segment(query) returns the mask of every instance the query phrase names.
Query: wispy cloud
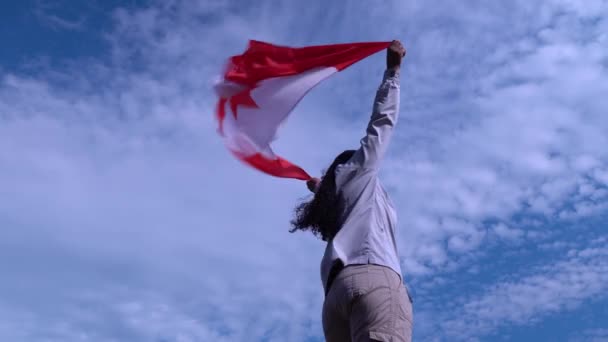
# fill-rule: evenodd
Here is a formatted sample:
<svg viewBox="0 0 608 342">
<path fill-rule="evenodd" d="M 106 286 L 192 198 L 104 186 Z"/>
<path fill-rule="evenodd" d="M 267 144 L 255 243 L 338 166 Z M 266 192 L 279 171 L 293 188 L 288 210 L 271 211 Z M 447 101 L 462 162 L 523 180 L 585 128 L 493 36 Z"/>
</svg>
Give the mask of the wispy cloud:
<svg viewBox="0 0 608 342">
<path fill-rule="evenodd" d="M 434 77 L 430 81 L 441 79 L 447 69 L 468 77 L 475 77 L 474 81 L 446 75 L 444 83 L 454 87 L 453 95 L 438 103 L 442 108 L 418 105 L 419 98 L 413 97 L 410 109 L 416 116 L 400 136 L 408 157 L 391 159 L 391 169 L 386 172 L 391 184 L 401 197 L 399 202 L 408 227 L 404 242 L 411 245 L 407 252 L 412 260 L 424 261 L 415 257 L 417 249 L 434 241 L 451 240 L 465 252 L 479 245 L 488 220 L 498 220 L 517 228 L 519 223 L 513 221 L 515 214 L 538 214 L 550 219 L 554 217 L 579 217 L 600 212 L 605 205 L 606 183 L 599 175 L 606 171 L 606 155 L 601 146 L 606 144 L 604 132 L 608 124 L 603 116 L 601 94 L 607 90 L 606 69 L 601 62 L 607 57 L 602 42 L 603 21 L 588 26 L 577 22 L 578 13 L 560 14 L 564 8 L 559 4 L 532 8 L 546 15 L 504 34 L 496 33 L 493 52 L 488 52 L 480 35 L 501 22 L 497 11 L 488 21 L 466 21 L 471 14 L 451 17 L 457 23 L 444 29 L 456 29 L 457 41 L 444 42 L 450 61 L 437 61 Z M 510 8 L 510 15 L 526 16 L 530 11 L 529 6 Z M 419 75 L 412 69 L 413 87 L 428 80 L 429 75 Z M 455 62 L 463 60 L 478 60 L 475 66 Z M 576 38 L 583 35 L 594 37 L 580 43 Z M 433 42 L 422 39 L 419 43 L 422 47 Z M 394 155 L 403 155 L 403 150 L 396 150 Z M 466 53 L 459 50 L 462 45 L 467 47 Z M 447 40 L 449 36 L 446 31 L 441 39 Z"/>
<path fill-rule="evenodd" d="M 547 315 L 565 310 L 573 310 L 587 301 L 603 298 L 608 286 L 608 251 L 605 247 L 605 238 L 582 250 L 570 250 L 566 258 L 528 271 L 528 275 L 520 276 L 510 276 L 507 280 L 499 282 L 484 290 L 481 295 L 455 299 L 446 305 L 448 314 L 440 320 L 446 336 L 451 337 L 456 340 L 466 340 L 486 334 L 501 326 L 506 326 L 514 324 L 527 325 L 538 323 Z"/>
<path fill-rule="evenodd" d="M 402 117 L 382 176 L 399 210 L 403 268 L 416 293 L 416 335 L 452 340 L 487 337 L 505 327 L 533 324 L 543 317 L 578 308 L 605 291 L 606 252 L 596 240 L 602 228 L 582 229 L 576 244 L 564 237 L 584 220 L 606 213 L 608 176 L 606 144 L 607 43 L 607 22 L 598 13 L 608 14 L 606 1 L 572 2 L 564 1 L 492 3 L 446 1 L 439 7 L 416 1 L 384 3 L 381 7 L 357 3 L 333 4 L 311 3 L 289 4 L 263 2 L 250 7 L 228 1 L 201 2 L 169 1 L 113 12 L 113 30 L 103 33 L 111 48 L 106 56 L 31 75 L 6 72 L 0 75 L 0 256 L 0 307 L 0 336 L 18 339 L 283 341 L 320 340 L 321 293 L 318 266 L 324 246 L 309 235 L 287 233 L 293 203 L 307 192 L 300 183 L 265 177 L 239 164 L 225 150 L 215 132 L 211 84 L 226 56 L 241 52 L 250 37 L 290 45 L 402 38 L 409 50 L 403 73 Z M 356 145 L 363 132 L 384 60 L 378 54 L 321 85 L 302 102 L 282 132 L 275 150 L 313 171 L 324 168 L 336 152 Z M 523 247 L 539 245 L 532 270 L 520 269 L 496 257 L 520 253 Z M 434 298 L 453 297 L 456 288 L 463 291 L 462 299 L 449 302 L 449 310 Z M 457 283 L 460 272 L 476 283 Z M 488 272 L 486 263 L 504 266 Z M 499 304 L 516 297 L 513 307 Z"/>
<path fill-rule="evenodd" d="M 80 31 L 85 29 L 86 24 L 84 16 L 80 16 L 76 19 L 69 19 L 56 14 L 56 10 L 61 4 L 50 2 L 52 1 L 44 1 L 38 0 L 35 4 L 35 8 L 33 9 L 33 13 L 40 23 L 54 30 L 67 30 Z"/>
<path fill-rule="evenodd" d="M 604 328 L 596 328 L 594 329 L 587 329 L 583 331 L 577 332 L 573 334 L 569 341 L 574 342 L 582 341 L 595 342 L 600 342 L 608 340 L 608 329 Z"/>
</svg>

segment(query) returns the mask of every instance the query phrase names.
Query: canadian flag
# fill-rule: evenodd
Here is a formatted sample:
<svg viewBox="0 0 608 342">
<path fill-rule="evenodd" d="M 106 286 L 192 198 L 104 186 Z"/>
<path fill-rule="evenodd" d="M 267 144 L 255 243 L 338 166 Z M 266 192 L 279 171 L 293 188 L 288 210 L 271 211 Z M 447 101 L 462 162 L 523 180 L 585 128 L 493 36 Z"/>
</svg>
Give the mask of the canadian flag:
<svg viewBox="0 0 608 342">
<path fill-rule="evenodd" d="M 302 168 L 276 155 L 272 150 L 270 144 L 275 138 L 278 129 L 301 99 L 315 86 L 328 77 L 367 57 L 388 47 L 391 42 L 373 42 L 312 46 L 297 48 L 278 46 L 258 41 L 250 41 L 247 50 L 241 55 L 230 57 L 222 80 L 216 84 L 215 89 L 219 97 L 216 112 L 219 127 L 218 132 L 222 136 L 226 146 L 235 156 L 247 164 L 265 173 L 279 177 L 306 180 L 312 178 Z"/>
</svg>

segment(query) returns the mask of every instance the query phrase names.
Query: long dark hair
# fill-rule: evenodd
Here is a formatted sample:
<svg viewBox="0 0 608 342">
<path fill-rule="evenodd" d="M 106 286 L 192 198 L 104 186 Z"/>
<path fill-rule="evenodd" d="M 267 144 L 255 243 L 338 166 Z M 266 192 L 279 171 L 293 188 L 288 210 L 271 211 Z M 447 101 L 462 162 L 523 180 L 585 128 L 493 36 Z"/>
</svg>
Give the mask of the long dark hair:
<svg viewBox="0 0 608 342">
<path fill-rule="evenodd" d="M 339 200 L 339 195 L 336 188 L 335 175 L 335 171 L 338 165 L 346 163 L 352 157 L 355 152 L 354 150 L 346 150 L 337 156 L 325 173 L 319 186 L 312 199 L 298 204 L 294 211 L 294 217 L 291 221 L 292 228 L 290 232 L 294 232 L 298 230 L 304 231 L 309 230 L 316 236 L 320 237 L 323 241 L 327 241 L 331 239 L 336 235 L 340 228 L 340 214 L 341 210 Z"/>
</svg>

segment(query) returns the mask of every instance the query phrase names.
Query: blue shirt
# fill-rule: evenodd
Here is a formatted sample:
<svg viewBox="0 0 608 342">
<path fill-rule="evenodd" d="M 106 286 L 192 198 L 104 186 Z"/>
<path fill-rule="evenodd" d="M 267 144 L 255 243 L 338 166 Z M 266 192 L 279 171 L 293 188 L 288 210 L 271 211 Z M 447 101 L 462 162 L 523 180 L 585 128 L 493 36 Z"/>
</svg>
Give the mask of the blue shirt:
<svg viewBox="0 0 608 342">
<path fill-rule="evenodd" d="M 365 137 L 361 141 L 361 145 L 350 160 L 336 168 L 336 187 L 341 203 L 341 228 L 334 238 L 328 241 L 321 265 L 321 276 L 324 288 L 327 292 L 327 283 L 331 267 L 339 260 L 346 266 L 356 264 L 375 264 L 392 268 L 401 278 L 401 273 L 396 240 L 397 216 L 391 200 L 378 179 L 379 167 L 389 144 L 393 130 L 398 118 L 400 98 L 399 71 L 387 70 L 384 74 L 383 80 L 376 94 L 371 117 Z"/>
</svg>

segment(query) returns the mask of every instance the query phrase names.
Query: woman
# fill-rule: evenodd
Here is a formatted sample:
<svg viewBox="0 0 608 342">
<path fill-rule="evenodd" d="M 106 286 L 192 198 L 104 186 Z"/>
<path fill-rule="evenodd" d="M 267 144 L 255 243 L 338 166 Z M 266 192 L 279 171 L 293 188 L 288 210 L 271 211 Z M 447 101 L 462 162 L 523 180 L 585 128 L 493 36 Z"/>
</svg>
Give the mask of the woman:
<svg viewBox="0 0 608 342">
<path fill-rule="evenodd" d="M 390 199 L 378 180 L 378 171 L 398 117 L 400 92 L 399 81 L 401 60 L 405 55 L 405 49 L 399 41 L 393 41 L 387 51 L 387 69 L 376 95 L 366 136 L 362 140 L 359 150 L 347 150 L 337 156 L 321 180 L 314 178 L 306 184 L 314 194 L 313 199 L 296 207 L 291 232 L 308 229 L 328 243 L 321 265 L 321 273 L 325 294 L 322 319 L 325 337 L 328 342 L 362 341 L 411 341 L 412 327 L 412 304 L 402 279 L 396 241 L 396 214 Z"/>
</svg>

